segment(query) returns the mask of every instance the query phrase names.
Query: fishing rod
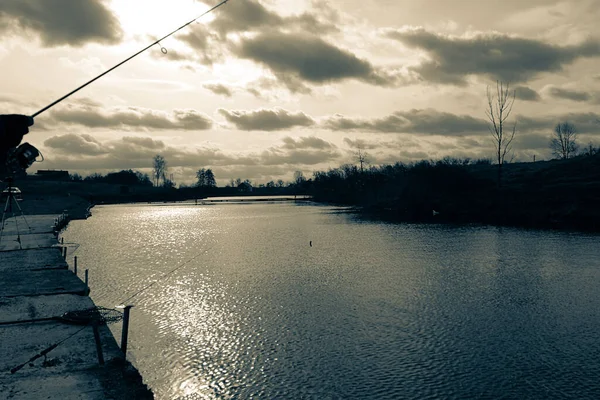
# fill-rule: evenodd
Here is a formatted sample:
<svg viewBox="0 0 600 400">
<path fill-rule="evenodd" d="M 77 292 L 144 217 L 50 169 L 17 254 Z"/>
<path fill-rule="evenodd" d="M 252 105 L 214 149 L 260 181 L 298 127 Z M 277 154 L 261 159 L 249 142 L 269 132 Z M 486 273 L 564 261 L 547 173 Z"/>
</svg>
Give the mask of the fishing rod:
<svg viewBox="0 0 600 400">
<path fill-rule="evenodd" d="M 230 0 L 223 0 L 218 4 L 203 13 L 197 17 L 193 19 L 144 48 L 126 59 L 82 85 L 60 98 L 40 110 L 30 116 L 33 118 L 54 106 L 95 81 L 142 53 L 157 44 L 196 21 L 200 18 L 228 2 Z M 166 53 L 163 49 L 161 46 L 161 52 Z"/>
<path fill-rule="evenodd" d="M 24 143 L 19 146 L 23 136 L 30 131 L 27 129 L 34 124 L 34 118 L 107 74 L 157 44 L 196 21 L 203 16 L 213 11 L 230 0 L 223 0 L 210 9 L 154 42 L 87 82 L 41 109 L 30 116 L 22 115 L 2 115 L 0 121 L 0 174 L 5 168 L 9 175 L 26 170 L 32 165 L 41 154 L 39 150 L 29 143 Z M 13 143 L 5 150 L 2 142 L 8 140 L 3 137 L 5 134 Z M 4 133 L 10 127 L 14 128 L 14 132 Z M 161 46 L 161 52 L 167 53 L 166 49 Z"/>
</svg>

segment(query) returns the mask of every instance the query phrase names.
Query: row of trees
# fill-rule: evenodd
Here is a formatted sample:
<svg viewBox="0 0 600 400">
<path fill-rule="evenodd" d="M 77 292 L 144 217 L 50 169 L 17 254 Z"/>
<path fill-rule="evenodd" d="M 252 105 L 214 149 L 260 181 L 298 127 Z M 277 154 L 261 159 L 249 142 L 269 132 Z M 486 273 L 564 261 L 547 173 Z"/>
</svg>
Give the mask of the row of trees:
<svg viewBox="0 0 600 400">
<path fill-rule="evenodd" d="M 489 123 L 489 131 L 493 139 L 495 159 L 497 166 L 497 184 L 501 187 L 503 165 L 508 161 L 512 161 L 512 145 L 517 133 L 517 122 L 509 123 L 508 120 L 512 112 L 516 97 L 516 90 L 510 90 L 510 84 L 497 81 L 495 91 L 487 88 L 487 103 L 486 113 Z M 566 121 L 557 124 L 549 143 L 553 156 L 563 159 L 567 159 L 577 154 L 579 147 L 576 128 L 572 123 Z M 174 187 L 176 183 L 171 179 L 167 179 L 167 162 L 163 156 L 158 154 L 153 157 L 152 170 L 153 182 L 155 186 Z M 211 169 L 202 168 L 197 171 L 195 187 L 204 188 L 213 188 L 217 186 L 215 176 Z M 362 174 L 365 170 L 365 165 L 369 164 L 368 155 L 362 148 L 358 148 L 354 156 Z M 231 179 L 227 187 L 233 187 L 245 191 L 251 191 L 253 187 L 251 180 Z M 282 179 L 260 186 L 268 188 L 282 188 L 287 185 Z M 294 176 L 293 185 L 300 186 L 306 181 L 301 171 L 297 171 Z M 600 149 L 595 147 L 590 143 L 582 153 L 592 155 L 598 153 Z M 93 174 L 85 180 L 99 181 L 105 178 L 97 174 Z M 129 175 L 135 174 L 130 169 Z M 118 180 L 125 179 L 125 177 L 118 177 Z M 135 182 L 132 177 L 130 182 Z"/>
<path fill-rule="evenodd" d="M 105 175 L 98 173 L 93 173 L 83 179 L 80 174 L 75 173 L 69 176 L 72 181 L 79 181 L 95 183 L 106 183 L 123 185 L 134 186 L 153 186 L 153 183 L 148 175 L 134 170 L 129 169 L 127 170 L 122 170 L 118 172 L 112 172 Z"/>
<path fill-rule="evenodd" d="M 202 188 L 213 188 L 217 186 L 216 181 L 214 174 L 211 169 L 207 169 L 201 168 L 203 169 L 198 170 L 196 174 L 197 181 L 195 186 Z"/>
</svg>

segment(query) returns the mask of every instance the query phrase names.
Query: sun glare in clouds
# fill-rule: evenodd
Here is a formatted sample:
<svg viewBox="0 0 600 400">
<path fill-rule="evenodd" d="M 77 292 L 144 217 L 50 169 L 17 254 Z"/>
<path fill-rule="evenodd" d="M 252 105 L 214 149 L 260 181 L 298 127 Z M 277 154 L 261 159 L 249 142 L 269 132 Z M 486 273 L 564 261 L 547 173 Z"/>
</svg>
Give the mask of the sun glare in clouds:
<svg viewBox="0 0 600 400">
<path fill-rule="evenodd" d="M 111 8 L 118 18 L 124 31 L 128 35 L 150 35 L 158 39 L 208 10 L 210 6 L 196 0 L 113 0 L 111 4 Z M 197 21 L 203 23 L 211 21 L 214 17 L 211 12 Z"/>
</svg>

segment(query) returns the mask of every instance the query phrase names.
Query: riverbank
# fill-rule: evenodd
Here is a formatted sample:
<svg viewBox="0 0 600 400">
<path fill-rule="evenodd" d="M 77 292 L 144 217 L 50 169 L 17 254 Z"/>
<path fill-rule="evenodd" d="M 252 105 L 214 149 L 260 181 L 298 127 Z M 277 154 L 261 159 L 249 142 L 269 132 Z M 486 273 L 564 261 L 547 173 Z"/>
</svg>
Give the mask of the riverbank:
<svg viewBox="0 0 600 400">
<path fill-rule="evenodd" d="M 600 232 L 600 210 L 597 206 L 600 202 L 600 153 L 592 156 L 581 156 L 573 159 L 528 163 L 504 164 L 501 185 L 497 185 L 498 169 L 496 165 L 462 164 L 457 160 L 425 161 L 412 165 L 383 166 L 362 172 L 353 167 L 338 169 L 316 176 L 313 185 L 313 194 L 315 201 L 356 207 L 363 214 L 398 222 L 439 223 L 463 224 L 468 223 L 517 227 Z"/>
<path fill-rule="evenodd" d="M 113 335 L 105 324 L 100 323 L 96 336 L 89 322 L 82 325 L 69 323 L 62 317 L 76 311 L 95 309 L 94 303 L 88 295 L 90 290 L 66 263 L 54 232 L 54 224 L 58 216 L 57 209 L 76 216 L 82 216 L 88 205 L 81 199 L 74 198 L 65 202 L 62 196 L 50 198 L 22 201 L 25 219 L 18 212 L 6 220 L 0 245 L 0 272 L 3 278 L 0 284 L 0 304 L 2 311 L 0 318 L 0 372 L 0 392 L 8 399 L 32 399 L 51 398 L 74 399 L 152 399 L 153 395 L 143 382 L 139 373 L 124 357 Z M 98 344 L 103 360 L 102 364 L 98 350 Z M 55 212 L 50 214 L 40 214 L 46 211 Z"/>
</svg>

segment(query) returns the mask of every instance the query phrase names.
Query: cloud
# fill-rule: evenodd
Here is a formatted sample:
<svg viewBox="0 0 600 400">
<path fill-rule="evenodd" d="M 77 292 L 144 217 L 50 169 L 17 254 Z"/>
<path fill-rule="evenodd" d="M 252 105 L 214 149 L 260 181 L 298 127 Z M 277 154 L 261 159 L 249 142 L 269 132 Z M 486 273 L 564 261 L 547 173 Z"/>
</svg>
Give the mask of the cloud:
<svg viewBox="0 0 600 400">
<path fill-rule="evenodd" d="M 516 94 L 516 98 L 521 100 L 528 101 L 539 101 L 541 100 L 541 96 L 534 90 L 526 86 L 517 86 L 515 89 Z"/>
<path fill-rule="evenodd" d="M 546 135 L 542 134 L 527 134 L 523 135 L 515 135 L 515 148 L 522 150 L 532 150 L 545 151 L 549 149 L 549 145 L 551 137 L 550 134 Z"/>
<path fill-rule="evenodd" d="M 359 58 L 350 52 L 337 47 L 316 36 L 305 34 L 296 34 L 267 31 L 254 37 L 242 39 L 241 43 L 233 48 L 234 53 L 241 58 L 249 59 L 266 67 L 281 81 L 285 83 L 291 91 L 297 91 L 304 81 L 316 84 L 321 84 L 348 79 L 355 79 L 368 83 L 383 86 L 395 84 L 395 79 L 382 71 L 378 71 L 367 61 Z"/>
<path fill-rule="evenodd" d="M 139 147 L 154 150 L 160 150 L 165 149 L 165 145 L 163 141 L 157 140 L 147 137 L 134 137 L 126 136 L 121 139 L 123 143 L 127 143 L 132 144 Z"/>
<path fill-rule="evenodd" d="M 371 142 L 361 139 L 357 139 L 353 140 L 349 138 L 345 137 L 343 140 L 350 148 L 357 149 L 375 149 L 381 147 L 382 147 L 380 143 Z"/>
<path fill-rule="evenodd" d="M 578 133 L 585 134 L 600 135 L 600 114 L 592 112 L 585 112 L 583 113 L 566 113 L 562 114 L 533 117 L 525 116 L 517 116 L 518 123 L 517 128 L 519 132 L 527 132 L 546 133 L 551 134 L 556 124 L 567 121 L 575 125 L 575 127 Z"/>
<path fill-rule="evenodd" d="M 297 149 L 317 149 L 321 150 L 326 149 L 335 149 L 336 146 L 322 139 L 313 136 L 307 137 L 302 137 L 296 140 L 290 137 L 285 137 L 283 140 L 284 144 L 281 148 L 294 150 Z"/>
<path fill-rule="evenodd" d="M 65 135 L 55 136 L 46 140 L 44 145 L 55 150 L 59 153 L 66 154 L 76 154 L 84 156 L 95 156 L 109 153 L 109 149 L 105 148 L 102 144 L 90 135 L 84 134 L 80 135 L 72 134 L 67 134 Z"/>
<path fill-rule="evenodd" d="M 230 32 L 243 32 L 259 30 L 264 28 L 271 29 L 277 29 L 284 28 L 288 30 L 294 28 L 303 31 L 309 31 L 315 33 L 321 34 L 337 30 L 334 24 L 321 21 L 315 14 L 307 13 L 283 17 L 274 12 L 269 10 L 258 1 L 255 0 L 231 1 L 224 7 L 220 11 L 210 25 L 214 29 L 222 36 Z"/>
<path fill-rule="evenodd" d="M 457 115 L 432 109 L 413 109 L 408 111 L 399 111 L 382 118 L 369 119 L 349 118 L 338 114 L 325 120 L 324 127 L 328 129 L 337 131 L 344 130 L 376 132 L 391 133 L 413 133 L 433 135 L 460 136 L 487 134 L 488 130 L 487 121 L 466 115 Z"/>
<path fill-rule="evenodd" d="M 384 36 L 396 40 L 411 48 L 422 50 L 428 58 L 410 69 L 423 80 L 429 82 L 460 85 L 466 85 L 466 77 L 473 75 L 479 75 L 487 78 L 513 82 L 525 82 L 547 72 L 560 72 L 568 65 L 581 58 L 600 57 L 600 41 L 589 40 L 576 45 L 562 46 L 555 46 L 539 40 L 521 38 L 499 33 L 480 33 L 467 37 L 459 37 L 429 32 L 422 28 L 408 29 L 386 30 Z"/>
<path fill-rule="evenodd" d="M 249 131 L 257 130 L 266 131 L 275 131 L 287 129 L 297 126 L 310 126 L 314 124 L 314 120 L 303 112 L 292 112 L 279 108 L 273 109 L 261 109 L 253 111 L 242 111 L 219 109 L 218 112 L 226 118 L 228 122 L 232 123 L 239 129 Z"/>
<path fill-rule="evenodd" d="M 232 97 L 233 93 L 233 91 L 228 87 L 222 84 L 206 84 L 202 86 L 216 94 L 225 96 L 226 97 Z"/>
<path fill-rule="evenodd" d="M 99 0 L 74 1 L 70 0 L 3 0 L 0 9 L 0 30 L 13 32 L 20 29 L 35 33 L 39 36 L 43 45 L 47 47 L 66 45 L 77 47 L 92 42 L 107 44 L 115 44 L 120 41 L 122 34 L 120 24 L 116 18 L 106 6 L 104 1 Z"/>
<path fill-rule="evenodd" d="M 69 105 L 60 109 L 52 111 L 50 115 L 55 123 L 66 123 L 77 124 L 92 128 L 108 128 L 112 129 L 131 128 L 136 128 L 160 130 L 206 130 L 212 127 L 213 121 L 207 116 L 195 110 L 175 110 L 170 113 L 137 107 L 115 108 L 106 109 L 99 107 L 77 104 L 79 105 Z"/>
<path fill-rule="evenodd" d="M 284 177 L 295 169 L 306 169 L 321 163 L 335 163 L 339 161 L 340 154 L 335 146 L 315 137 L 302 137 L 294 140 L 284 139 L 283 143 L 263 151 L 244 154 L 236 153 L 227 153 L 217 149 L 204 147 L 196 148 L 180 148 L 167 145 L 162 141 L 142 136 L 129 136 L 101 143 L 89 135 L 68 134 L 51 137 L 44 142 L 46 158 L 42 168 L 63 168 L 67 165 L 71 172 L 86 174 L 93 172 L 105 173 L 125 169 L 136 169 L 149 172 L 152 165 L 152 158 L 157 154 L 161 154 L 166 160 L 170 171 L 178 171 L 186 175 L 175 176 L 177 181 L 190 183 L 194 181 L 195 171 L 202 167 L 211 167 L 215 173 L 220 172 L 216 179 L 225 180 L 238 177 L 254 179 L 272 178 L 274 176 Z"/>
<path fill-rule="evenodd" d="M 262 77 L 251 82 L 246 85 L 246 91 L 251 94 L 257 98 L 264 100 L 271 101 L 276 101 L 280 100 L 276 90 L 281 89 L 282 85 L 277 79 L 273 79 Z M 303 85 L 299 85 L 296 91 L 299 92 L 309 93 L 311 91 Z"/>
<path fill-rule="evenodd" d="M 260 2 L 252 0 L 247 0 L 243 1 L 234 1 L 230 2 L 224 7 L 220 11 L 210 26 L 223 35 L 232 31 L 247 31 L 263 27 L 269 27 L 280 26 L 283 22 L 283 18 L 276 14 L 266 9 Z"/>
<path fill-rule="evenodd" d="M 288 152 L 282 151 L 278 149 L 274 149 L 265 151 L 260 154 L 260 162 L 266 165 L 314 165 L 333 161 L 338 159 L 340 155 L 338 151 L 318 150 L 310 150 L 306 149 L 296 150 L 292 150 Z"/>
<path fill-rule="evenodd" d="M 180 59 L 192 59 L 204 65 L 211 65 L 223 59 L 225 54 L 223 46 L 219 39 L 218 35 L 210 31 L 206 26 L 195 24 L 188 28 L 189 33 L 177 35 L 177 39 L 191 47 L 196 52 L 192 55 L 180 55 Z"/>
<path fill-rule="evenodd" d="M 555 98 L 566 99 L 579 102 L 585 102 L 589 101 L 592 97 L 588 92 L 582 91 L 567 89 L 556 87 L 551 87 L 549 90 L 550 95 Z"/>
</svg>

